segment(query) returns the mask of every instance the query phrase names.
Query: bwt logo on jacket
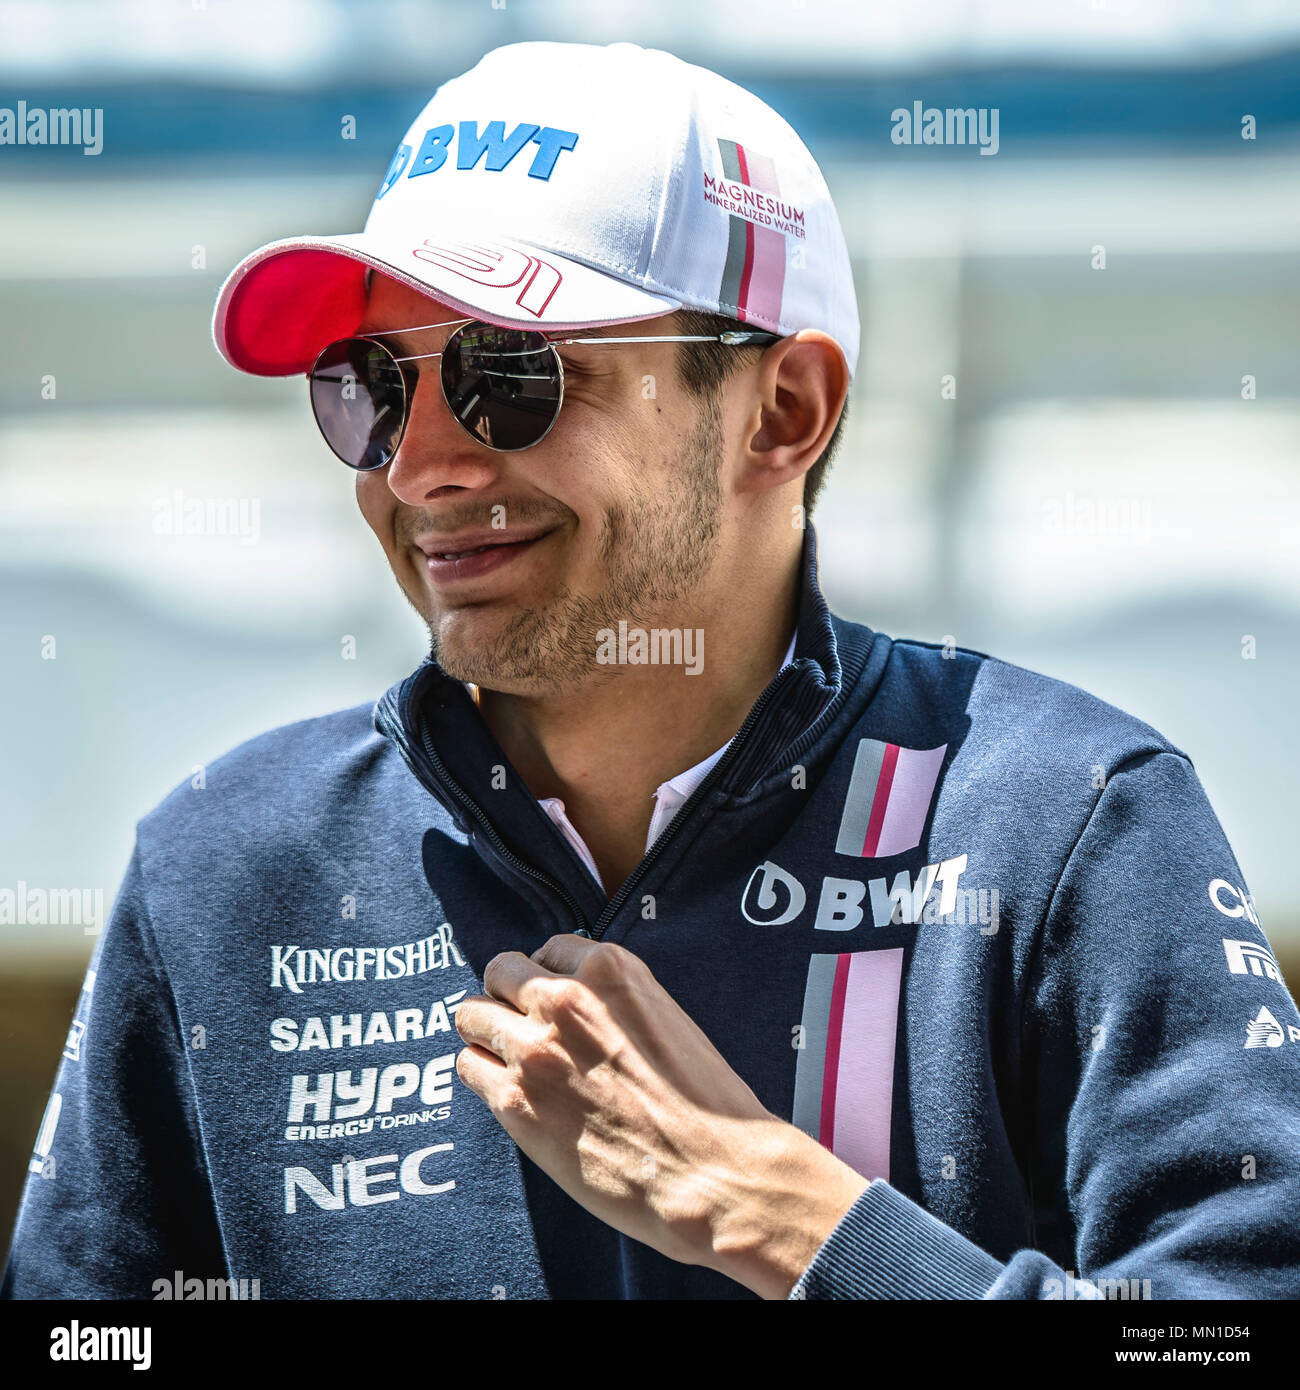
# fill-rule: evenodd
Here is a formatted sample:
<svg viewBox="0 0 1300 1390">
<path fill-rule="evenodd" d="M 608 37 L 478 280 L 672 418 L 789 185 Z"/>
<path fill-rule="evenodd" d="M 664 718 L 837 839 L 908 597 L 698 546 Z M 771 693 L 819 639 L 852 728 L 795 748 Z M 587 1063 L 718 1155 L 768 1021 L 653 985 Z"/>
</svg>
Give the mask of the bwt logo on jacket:
<svg viewBox="0 0 1300 1390">
<path fill-rule="evenodd" d="M 825 877 L 814 928 L 820 930 L 847 931 L 857 928 L 864 919 L 863 902 L 869 891 L 873 926 L 919 923 L 936 881 L 941 889 L 936 916 L 943 917 L 956 914 L 959 879 L 967 867 L 968 856 L 963 854 L 936 864 L 926 865 L 919 870 L 915 885 L 908 870 L 898 871 L 891 886 L 884 877 L 867 881 Z"/>
<path fill-rule="evenodd" d="M 785 925 L 798 917 L 806 903 L 806 892 L 799 880 L 772 861 L 766 861 L 753 870 L 742 896 L 741 911 L 746 920 L 755 925 Z"/>
<path fill-rule="evenodd" d="M 872 922 L 875 927 L 919 923 L 957 914 L 960 905 L 964 925 L 967 900 L 959 897 L 959 882 L 968 865 L 968 855 L 962 855 L 919 868 L 915 883 L 907 869 L 898 870 L 891 884 L 886 876 L 863 881 L 824 875 L 814 923 L 815 930 L 851 931 L 864 921 L 863 904 L 869 893 Z M 797 920 L 807 904 L 807 893 L 799 879 L 773 862 L 765 861 L 754 869 L 742 893 L 741 912 L 746 920 L 757 926 L 781 926 Z M 932 915 L 924 915 L 935 886 L 941 890 Z M 979 910 L 979 920 L 986 922 L 997 920 Z M 996 914 L 996 889 L 988 895 Z"/>
<path fill-rule="evenodd" d="M 383 199 L 405 172 L 407 179 L 435 172 L 443 167 L 453 146 L 457 148 L 455 169 L 462 171 L 473 170 L 482 159 L 484 172 L 500 172 L 507 168 L 526 145 L 538 146 L 527 171 L 529 177 L 549 181 L 560 154 L 577 146 L 578 132 L 520 122 L 507 137 L 504 120 L 489 121 L 480 134 L 476 120 L 465 120 L 457 126 L 446 124 L 428 128 L 412 160 L 412 146 L 405 143 L 399 145 L 375 199 Z"/>
</svg>

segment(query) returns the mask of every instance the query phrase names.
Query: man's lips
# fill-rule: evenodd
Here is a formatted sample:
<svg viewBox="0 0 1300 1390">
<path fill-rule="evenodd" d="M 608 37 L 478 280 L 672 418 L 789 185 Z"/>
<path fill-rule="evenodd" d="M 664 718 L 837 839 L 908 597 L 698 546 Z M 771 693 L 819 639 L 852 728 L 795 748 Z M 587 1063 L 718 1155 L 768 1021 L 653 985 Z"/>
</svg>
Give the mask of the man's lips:
<svg viewBox="0 0 1300 1390">
<path fill-rule="evenodd" d="M 441 583 L 479 577 L 503 566 L 533 546 L 551 532 L 547 531 L 511 536 L 498 532 L 468 533 L 446 538 L 427 538 L 417 542 L 417 547 L 425 555 L 425 567 L 433 583 Z"/>
</svg>

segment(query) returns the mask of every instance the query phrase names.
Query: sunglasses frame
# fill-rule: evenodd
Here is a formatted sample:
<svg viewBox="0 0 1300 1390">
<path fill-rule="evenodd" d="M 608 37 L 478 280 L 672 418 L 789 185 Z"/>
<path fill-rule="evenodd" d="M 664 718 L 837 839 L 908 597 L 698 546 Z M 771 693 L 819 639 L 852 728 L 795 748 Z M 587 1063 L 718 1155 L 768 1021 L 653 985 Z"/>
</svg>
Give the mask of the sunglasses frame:
<svg viewBox="0 0 1300 1390">
<path fill-rule="evenodd" d="M 405 363 L 442 357 L 469 327 L 498 328 L 541 336 L 552 361 L 559 390 L 551 420 L 537 438 L 524 445 L 508 448 L 487 443 L 467 425 L 450 400 L 446 381 L 440 371 L 439 379 L 444 401 L 462 429 L 479 444 L 496 452 L 512 453 L 533 447 L 546 437 L 559 419 L 564 401 L 564 364 L 555 347 L 571 344 L 589 345 L 668 342 L 718 342 L 728 346 L 741 346 L 756 343 L 770 345 L 781 340 L 781 335 L 763 330 L 728 330 L 716 335 L 689 335 L 550 338 L 538 329 L 520 329 L 471 318 L 466 318 L 402 329 L 364 334 L 354 334 L 332 341 L 320 350 L 306 374 L 309 384 L 314 380 L 316 368 L 323 356 L 343 343 L 368 343 L 382 351 L 397 368 L 402 387 L 402 418 L 388 461 L 369 465 L 352 463 L 336 450 L 322 424 L 312 395 L 313 414 L 327 445 L 344 464 L 358 472 L 378 471 L 394 462 L 404 436 L 418 374 Z M 385 337 L 412 333 L 457 325 L 442 351 L 398 357 L 379 340 Z"/>
</svg>

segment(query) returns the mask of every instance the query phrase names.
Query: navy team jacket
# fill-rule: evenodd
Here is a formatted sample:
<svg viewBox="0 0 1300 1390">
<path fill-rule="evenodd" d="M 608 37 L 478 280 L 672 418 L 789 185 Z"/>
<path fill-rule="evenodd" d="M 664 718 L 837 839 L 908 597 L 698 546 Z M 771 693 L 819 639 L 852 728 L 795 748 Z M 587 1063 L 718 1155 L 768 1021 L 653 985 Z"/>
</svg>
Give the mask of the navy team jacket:
<svg viewBox="0 0 1300 1390">
<path fill-rule="evenodd" d="M 499 951 L 533 951 L 553 934 L 582 930 L 639 954 L 771 1112 L 805 1129 L 872 1181 L 796 1283 L 792 1298 L 1300 1297 L 1300 1018 L 1279 974 L 1243 876 L 1188 757 L 1149 726 L 1076 688 L 975 652 L 891 638 L 830 614 L 817 585 L 814 534 L 805 543 L 796 659 L 763 691 L 728 750 L 616 895 L 608 901 L 505 758 L 463 687 L 428 660 L 377 703 L 282 727 L 239 746 L 144 816 L 116 904 L 95 951 L 37 1141 L 4 1279 L 7 1297 L 174 1297 L 194 1279 L 257 1280 L 261 1298 L 751 1298 L 751 1292 L 714 1271 L 676 1263 L 591 1218 L 526 1158 L 455 1072 L 455 1011 Z"/>
</svg>

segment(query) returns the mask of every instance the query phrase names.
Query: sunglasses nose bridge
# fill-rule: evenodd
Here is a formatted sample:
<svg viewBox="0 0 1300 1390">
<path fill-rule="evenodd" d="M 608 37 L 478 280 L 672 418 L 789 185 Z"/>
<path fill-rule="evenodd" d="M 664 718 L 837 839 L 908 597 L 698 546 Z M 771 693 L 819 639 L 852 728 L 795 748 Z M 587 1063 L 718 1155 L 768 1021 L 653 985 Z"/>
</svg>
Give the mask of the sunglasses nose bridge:
<svg viewBox="0 0 1300 1390">
<path fill-rule="evenodd" d="M 458 360 L 461 342 L 466 329 L 476 326 L 472 323 L 459 325 L 446 340 L 441 350 L 393 357 L 401 373 L 405 393 L 403 443 L 414 434 L 418 437 L 423 426 L 413 430 L 412 425 L 418 414 L 422 422 L 427 419 L 426 411 L 445 414 L 461 433 L 467 434 L 482 446 L 485 442 L 458 412 L 449 382 L 449 373 L 443 370 L 444 359 Z M 435 394 L 441 406 L 432 404 Z M 394 461 L 401 456 L 400 443 Z"/>
<path fill-rule="evenodd" d="M 472 448 L 447 399 L 438 369 L 439 359 L 409 365 L 419 369 L 405 374 L 406 416 L 402 435 L 388 469 L 388 485 L 398 498 L 414 506 L 426 505 L 445 488 L 474 491 L 495 482 L 500 467 L 495 451 L 482 447 L 482 440 L 473 440 L 480 448 Z"/>
</svg>

